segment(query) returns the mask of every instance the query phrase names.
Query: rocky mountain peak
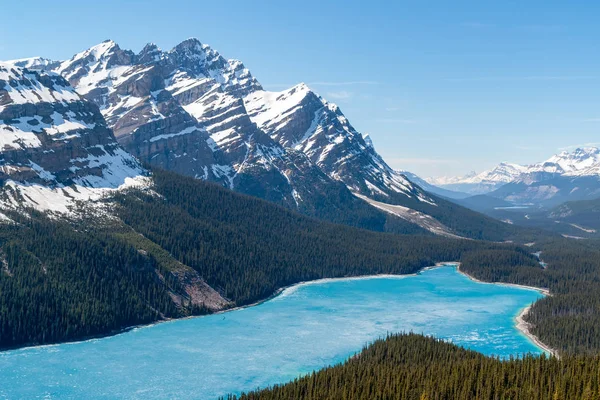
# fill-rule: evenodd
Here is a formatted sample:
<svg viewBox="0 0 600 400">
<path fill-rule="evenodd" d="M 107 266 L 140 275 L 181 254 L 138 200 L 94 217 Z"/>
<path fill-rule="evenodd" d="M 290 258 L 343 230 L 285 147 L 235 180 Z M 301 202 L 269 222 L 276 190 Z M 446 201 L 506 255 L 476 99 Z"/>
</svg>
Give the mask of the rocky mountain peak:
<svg viewBox="0 0 600 400">
<path fill-rule="evenodd" d="M 136 57 L 138 63 L 146 64 L 150 63 L 157 62 L 163 58 L 163 53 L 161 49 L 157 45 L 153 43 L 147 43 L 144 47 Z"/>
<path fill-rule="evenodd" d="M 39 209 L 66 212 L 76 201 L 97 198 L 106 192 L 135 182 L 142 183 L 145 172 L 138 161 L 119 146 L 96 106 L 80 97 L 64 78 L 57 74 L 20 68 L 10 64 L 0 63 L 0 183 L 2 187 L 1 203 L 7 207 L 31 206 Z"/>
<path fill-rule="evenodd" d="M 206 49 L 210 49 L 210 46 L 204 45 L 196 38 L 192 37 L 185 40 L 181 42 L 173 48 L 173 52 L 178 52 L 199 53 L 204 53 Z"/>
<path fill-rule="evenodd" d="M 192 37 L 180 43 L 165 53 L 153 44 L 148 44 L 136 55 L 128 50 L 122 50 L 114 41 L 106 41 L 78 54 L 54 69 L 68 80 L 85 99 L 97 105 L 119 141 L 130 152 L 147 162 L 186 174 L 222 183 L 237 190 L 293 205 L 300 205 L 316 188 L 306 186 L 306 182 L 318 182 L 325 187 L 342 183 L 353 191 L 368 196 L 386 196 L 400 193 L 418 201 L 429 201 L 426 195 L 403 176 L 388 166 L 375 150 L 371 142 L 355 130 L 338 106 L 325 100 L 303 83 L 281 92 L 266 92 L 241 61 L 226 59 L 209 46 Z"/>
</svg>

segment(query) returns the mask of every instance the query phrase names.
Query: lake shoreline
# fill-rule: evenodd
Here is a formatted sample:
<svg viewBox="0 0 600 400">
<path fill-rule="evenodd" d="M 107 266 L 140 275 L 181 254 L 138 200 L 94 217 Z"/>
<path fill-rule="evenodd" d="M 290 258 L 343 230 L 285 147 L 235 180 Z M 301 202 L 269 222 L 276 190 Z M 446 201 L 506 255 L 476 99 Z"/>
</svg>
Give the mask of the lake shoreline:
<svg viewBox="0 0 600 400">
<path fill-rule="evenodd" d="M 280 296 L 286 290 L 306 285 L 322 283 L 328 281 L 351 280 L 358 280 L 382 278 L 401 278 L 419 275 L 420 272 L 437 267 L 437 265 L 422 268 L 417 273 L 403 274 L 381 274 L 350 276 L 333 278 L 323 278 L 295 283 L 279 288 L 268 297 L 257 301 L 253 303 L 214 311 L 210 313 L 172 318 L 164 318 L 148 323 L 144 323 L 128 326 L 120 329 L 116 329 L 109 332 L 85 336 L 76 339 L 60 341 L 42 344 L 27 344 L 1 348 L 0 353 L 23 350 L 81 343 L 102 339 L 115 337 L 135 330 L 149 328 L 161 324 L 221 314 L 237 311 L 260 305 L 273 299 Z"/>
<path fill-rule="evenodd" d="M 552 348 L 544 343 L 535 335 L 531 331 L 532 325 L 524 320 L 531 309 L 532 305 L 530 305 L 523 308 L 515 318 L 517 329 L 532 341 L 535 345 L 556 358 L 560 358 L 558 350 Z M 478 279 L 465 272 L 460 269 L 460 262 L 454 263 L 440 263 L 440 266 L 451 264 L 456 264 L 456 271 L 475 282 L 487 284 L 494 284 L 538 291 L 546 296 L 551 296 L 549 289 L 531 286 L 500 282 L 486 282 Z"/>
<path fill-rule="evenodd" d="M 92 335 L 77 339 L 44 344 L 35 344 L 11 347 L 0 350 L 0 354 L 9 351 L 15 351 L 79 343 L 114 337 L 139 329 L 143 329 L 166 323 L 227 313 L 257 306 L 274 299 L 280 296 L 290 289 L 295 289 L 308 285 L 321 284 L 321 283 L 346 280 L 362 280 L 384 278 L 389 278 L 402 279 L 407 277 L 416 276 L 425 271 L 437 268 L 446 267 L 455 267 L 459 273 L 478 283 L 510 286 L 537 291 L 546 295 L 551 295 L 547 289 L 523 285 L 498 282 L 488 282 L 482 281 L 460 270 L 460 262 L 450 261 L 445 262 L 439 262 L 433 265 L 425 267 L 414 273 L 404 274 L 378 274 L 351 276 L 332 278 L 323 278 L 295 283 L 279 288 L 269 296 L 253 303 L 220 310 L 210 313 L 199 315 L 193 315 L 177 318 L 167 318 L 151 322 L 126 327 L 102 334 Z M 523 320 L 523 318 L 532 306 L 527 306 L 522 311 L 515 319 L 517 323 L 516 327 L 522 333 L 529 338 L 532 342 L 545 351 L 557 357 L 557 351 L 544 344 L 534 335 L 529 330 L 530 325 Z"/>
</svg>

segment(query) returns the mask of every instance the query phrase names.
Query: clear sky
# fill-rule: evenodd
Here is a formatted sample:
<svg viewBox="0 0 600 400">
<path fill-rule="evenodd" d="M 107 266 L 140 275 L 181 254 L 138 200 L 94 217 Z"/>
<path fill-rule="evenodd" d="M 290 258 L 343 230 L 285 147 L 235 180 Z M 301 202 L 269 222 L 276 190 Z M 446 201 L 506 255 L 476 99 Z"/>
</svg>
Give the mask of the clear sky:
<svg viewBox="0 0 600 400">
<path fill-rule="evenodd" d="M 393 167 L 412 171 L 423 176 L 454 175 L 489 168 L 501 161 L 527 163 L 544 160 L 560 149 L 600 142 L 600 2 L 589 1 L 312 1 L 164 1 L 94 1 L 0 0 L 0 60 L 36 56 L 63 59 L 110 37 L 122 47 L 138 51 L 149 41 L 167 50 L 188 37 L 196 37 L 228 58 L 240 58 L 268 90 L 280 90 L 303 81 L 328 100 L 335 102 L 359 131 L 370 133 L 377 149 Z"/>
</svg>

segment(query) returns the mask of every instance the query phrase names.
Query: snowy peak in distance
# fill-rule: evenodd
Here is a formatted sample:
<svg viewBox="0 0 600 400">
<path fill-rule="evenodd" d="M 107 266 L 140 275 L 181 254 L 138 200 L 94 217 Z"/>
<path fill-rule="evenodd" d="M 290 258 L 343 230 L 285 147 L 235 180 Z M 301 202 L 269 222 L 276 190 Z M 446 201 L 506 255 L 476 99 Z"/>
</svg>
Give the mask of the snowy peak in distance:
<svg viewBox="0 0 600 400">
<path fill-rule="evenodd" d="M 14 60 L 6 61 L 6 63 L 22 68 L 35 69 L 51 69 L 57 66 L 60 62 L 40 57 L 31 57 L 33 58 L 18 59 Z"/>
<path fill-rule="evenodd" d="M 32 207 L 42 210 L 65 212 L 79 200 L 99 199 L 106 192 L 123 186 L 142 184 L 144 172 L 137 160 L 119 146 L 96 106 L 84 100 L 61 75 L 17 67 L 14 63 L 0 63 L 0 181 L 3 193 L 1 204 L 9 208 Z"/>
<path fill-rule="evenodd" d="M 598 174 L 598 167 L 600 167 L 600 150 L 596 147 L 587 147 L 585 148 L 578 148 L 571 152 L 564 151 L 559 154 L 552 157 L 542 164 L 541 167 L 545 169 L 555 167 L 556 171 L 561 172 L 566 175 L 580 176 L 585 175 L 593 175 Z"/>
<path fill-rule="evenodd" d="M 510 182 L 517 178 L 522 173 L 527 169 L 525 167 L 515 164 L 502 162 L 497 166 L 492 169 L 479 173 L 473 172 L 461 177 L 451 177 L 427 178 L 426 181 L 432 184 L 440 186 L 458 184 L 483 184 L 506 183 Z"/>
<path fill-rule="evenodd" d="M 600 150 L 594 146 L 586 148 L 578 148 L 570 152 L 564 151 L 551 157 L 545 161 L 528 165 L 523 165 L 508 163 L 501 163 L 493 169 L 477 174 L 470 174 L 464 177 L 446 178 L 431 178 L 426 180 L 431 184 L 447 189 L 462 191 L 473 194 L 488 193 L 508 183 L 521 182 L 527 185 L 557 177 L 600 177 Z"/>
</svg>

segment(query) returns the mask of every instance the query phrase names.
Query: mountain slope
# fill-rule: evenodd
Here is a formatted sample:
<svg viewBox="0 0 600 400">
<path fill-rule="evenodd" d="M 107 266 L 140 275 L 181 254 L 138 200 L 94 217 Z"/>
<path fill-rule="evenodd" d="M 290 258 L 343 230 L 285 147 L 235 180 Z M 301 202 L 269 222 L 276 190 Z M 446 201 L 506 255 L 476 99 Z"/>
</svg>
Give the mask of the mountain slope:
<svg viewBox="0 0 600 400">
<path fill-rule="evenodd" d="M 370 141 L 365 141 L 362 135 L 353 128 L 338 106 L 328 102 L 308 88 L 305 84 L 299 84 L 291 89 L 281 92 L 257 91 L 246 96 L 244 100 L 251 119 L 265 132 L 285 147 L 291 147 L 304 153 L 329 176 L 346 184 L 351 191 L 366 195 L 398 193 L 426 202 L 432 201 L 424 191 L 388 166 L 375 150 Z"/>
<path fill-rule="evenodd" d="M 564 224 L 568 224 L 576 229 L 578 235 L 586 237 L 591 235 L 596 236 L 600 231 L 600 199 L 594 199 L 596 200 L 578 201 L 566 202 L 552 209 L 547 213 L 547 217 L 555 221 L 559 221 Z"/>
<path fill-rule="evenodd" d="M 65 212 L 79 200 L 97 199 L 110 190 L 131 185 L 143 185 L 145 172 L 137 160 L 119 146 L 96 106 L 81 98 L 61 75 L 43 73 L 17 67 L 10 64 L 0 63 L 0 182 L 3 188 L 1 200 L 2 206 L 10 208 L 32 206 L 38 209 Z"/>
<path fill-rule="evenodd" d="M 584 176 L 559 175 L 554 177 L 539 181 L 528 182 L 522 181 L 511 182 L 488 194 L 489 196 L 505 200 L 514 203 L 520 204 L 531 203 L 545 207 L 552 207 L 564 202 L 600 198 L 600 175 L 596 176 Z"/>
</svg>

